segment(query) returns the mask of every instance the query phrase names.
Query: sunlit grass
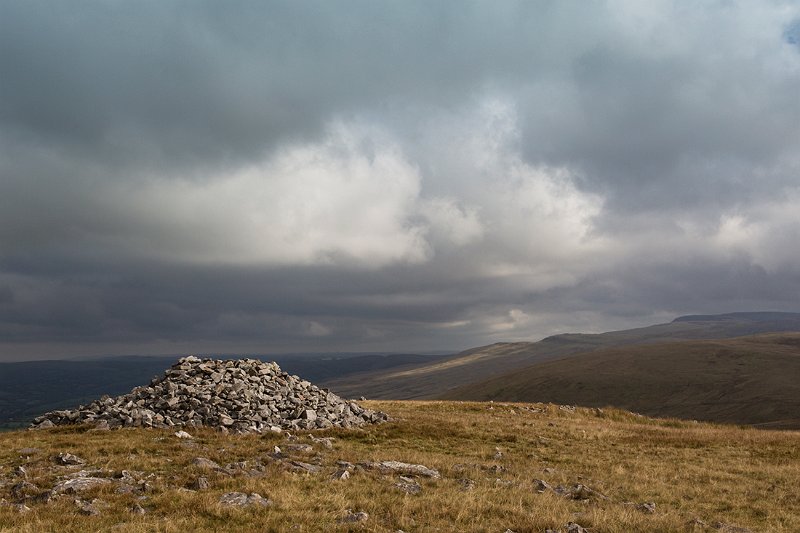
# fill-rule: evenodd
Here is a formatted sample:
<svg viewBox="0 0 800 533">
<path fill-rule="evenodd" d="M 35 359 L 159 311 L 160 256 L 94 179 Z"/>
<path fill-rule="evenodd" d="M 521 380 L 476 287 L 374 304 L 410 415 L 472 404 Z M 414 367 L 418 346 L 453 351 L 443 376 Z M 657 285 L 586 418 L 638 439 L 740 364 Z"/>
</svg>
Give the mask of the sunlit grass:
<svg viewBox="0 0 800 533">
<path fill-rule="evenodd" d="M 145 494 L 117 494 L 113 486 L 95 488 L 79 497 L 87 501 L 97 497 L 106 504 L 99 516 L 81 516 L 70 494 L 48 503 L 27 502 L 32 511 L 21 515 L 12 506 L 0 506 L 0 531 L 38 532 L 121 531 L 141 532 L 232 531 L 492 531 L 541 532 L 548 528 L 564 530 L 571 520 L 599 532 L 662 531 L 700 531 L 689 523 L 696 518 L 709 525 L 719 520 L 757 531 L 800 532 L 800 505 L 795 492 L 800 483 L 800 433 L 767 431 L 672 420 L 653 420 L 617 410 L 577 409 L 574 413 L 552 405 L 427 402 L 366 402 L 367 406 L 388 412 L 395 421 L 359 430 L 328 430 L 314 435 L 335 437 L 333 450 L 315 444 L 312 454 L 292 453 L 290 458 L 321 465 L 324 470 L 316 475 L 297 473 L 269 457 L 275 445 L 287 447 L 284 435 L 224 435 L 209 429 L 191 430 L 194 440 L 180 440 L 167 431 L 153 430 L 88 431 L 84 428 L 59 428 L 39 432 L 17 431 L 0 434 L 0 496 L 13 503 L 14 467 L 24 465 L 31 481 L 43 490 L 51 487 L 68 468 L 55 466 L 51 458 L 59 452 L 71 452 L 85 459 L 89 468 L 114 474 L 126 470 L 152 474 Z M 442 479 L 420 478 L 421 494 L 411 496 L 394 486 L 399 477 L 357 468 L 347 481 L 331 481 L 337 461 L 357 462 L 391 460 L 422 464 L 440 470 Z M 610 498 L 583 502 L 536 491 L 533 479 L 543 479 L 553 486 L 583 484 Z M 258 493 L 274 502 L 266 508 L 228 508 L 217 503 L 221 494 L 232 491 Z M 256 477 L 226 474 L 193 465 L 195 457 L 205 457 L 222 464 L 244 461 L 261 469 Z M 356 523 L 339 523 L 349 510 L 368 512 L 369 520 Z M 193 492 L 185 489 L 201 475 L 211 482 L 208 490 Z M 656 502 L 656 513 L 647 514 L 626 503 Z M 138 502 L 148 513 L 134 516 L 128 510 Z M 27 458 L 17 452 L 24 447 L 40 448 Z M 472 490 L 464 490 L 464 478 L 474 481 Z M 301 432 L 298 442 L 314 444 Z"/>
</svg>

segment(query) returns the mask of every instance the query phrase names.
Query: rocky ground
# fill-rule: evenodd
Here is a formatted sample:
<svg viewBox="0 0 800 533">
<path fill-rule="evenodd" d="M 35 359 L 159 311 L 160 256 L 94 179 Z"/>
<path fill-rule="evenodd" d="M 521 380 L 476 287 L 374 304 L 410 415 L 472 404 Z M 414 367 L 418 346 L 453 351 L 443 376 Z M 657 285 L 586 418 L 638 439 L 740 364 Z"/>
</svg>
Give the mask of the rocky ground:
<svg viewBox="0 0 800 533">
<path fill-rule="evenodd" d="M 323 429 L 333 427 L 353 427 L 386 421 L 386 415 L 363 408 L 353 401 L 348 401 L 299 377 L 282 372 L 276 363 L 266 363 L 252 359 L 224 360 L 205 359 L 189 356 L 182 359 L 148 385 L 135 388 L 128 394 L 113 398 L 106 396 L 78 409 L 52 411 L 36 418 L 31 427 L 41 429 L 68 424 L 90 424 L 100 428 L 137 427 L 169 428 L 178 426 L 195 427 L 209 426 L 239 433 L 278 431 L 282 429 Z"/>
</svg>

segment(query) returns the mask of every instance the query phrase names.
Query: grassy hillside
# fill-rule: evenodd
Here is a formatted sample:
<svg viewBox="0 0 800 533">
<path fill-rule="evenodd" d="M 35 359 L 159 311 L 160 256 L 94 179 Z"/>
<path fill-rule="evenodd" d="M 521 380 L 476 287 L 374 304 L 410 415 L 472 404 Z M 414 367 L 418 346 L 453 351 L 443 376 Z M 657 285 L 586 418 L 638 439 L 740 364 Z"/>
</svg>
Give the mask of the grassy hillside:
<svg viewBox="0 0 800 533">
<path fill-rule="evenodd" d="M 752 312 L 681 317 L 669 323 L 640 328 L 595 334 L 563 334 L 552 336 L 538 342 L 498 343 L 469 350 L 445 359 L 409 368 L 357 373 L 339 378 L 325 380 L 323 384 L 345 397 L 365 397 L 379 399 L 428 399 L 437 398 L 447 391 L 509 373 L 529 366 L 570 356 L 582 352 L 629 345 L 659 343 L 679 340 L 728 338 L 759 333 L 774 332 L 800 331 L 800 313 Z"/>
<path fill-rule="evenodd" d="M 446 399 L 524 401 L 543 401 L 601 407 L 610 405 L 650 415 L 758 425 L 769 427 L 800 428 L 800 334 L 770 334 L 711 341 L 686 341 L 619 347 L 575 355 L 564 359 L 533 365 L 496 378 L 460 387 L 443 395 Z"/>
<path fill-rule="evenodd" d="M 194 439 L 179 439 L 169 431 L 136 429 L 106 432 L 67 427 L 37 432 L 16 431 L 0 434 L 0 499 L 0 532 L 82 531 L 161 532 L 210 531 L 408 531 L 543 532 L 548 528 L 566 533 L 568 523 L 575 522 L 593 532 L 764 531 L 786 533 L 800 531 L 800 433 L 767 431 L 671 420 L 653 420 L 617 410 L 584 409 L 537 404 L 422 402 L 365 402 L 368 407 L 389 412 L 396 421 L 362 430 L 317 432 L 313 438 L 334 437 L 330 449 L 302 432 L 291 441 L 284 435 L 224 435 L 211 430 L 190 430 Z M 392 460 L 420 464 L 439 471 L 440 479 L 386 473 L 359 467 L 358 463 Z M 82 469 L 85 475 L 112 480 L 83 492 L 54 496 L 47 504 L 40 495 Z M 268 506 L 226 507 L 219 498 L 230 491 L 255 492 L 272 502 Z M 59 466 L 52 457 L 68 451 L 86 460 L 83 466 Z M 330 477 L 341 465 L 338 460 L 353 464 L 349 479 L 334 481 Z M 348 511 L 368 513 L 366 520 L 347 523 Z M 198 456 L 221 464 L 219 469 L 194 464 Z M 20 486 L 19 465 L 25 468 L 30 486 Z M 317 467 L 317 473 L 303 472 L 293 460 Z M 209 482 L 207 488 L 190 489 L 201 476 Z M 20 513 L 15 504 L 22 501 L 30 510 Z M 655 503 L 652 514 L 642 504 Z M 284 455 L 272 455 L 277 444 Z"/>
</svg>

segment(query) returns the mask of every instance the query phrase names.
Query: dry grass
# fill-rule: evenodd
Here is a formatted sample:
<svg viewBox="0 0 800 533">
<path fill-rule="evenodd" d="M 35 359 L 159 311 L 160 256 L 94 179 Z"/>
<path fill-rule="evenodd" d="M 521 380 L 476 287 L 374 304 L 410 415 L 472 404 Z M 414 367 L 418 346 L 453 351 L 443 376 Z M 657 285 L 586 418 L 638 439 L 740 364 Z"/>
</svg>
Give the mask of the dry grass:
<svg viewBox="0 0 800 533">
<path fill-rule="evenodd" d="M 701 340 L 618 346 L 580 354 L 511 371 L 502 376 L 460 387 L 440 395 L 439 399 L 479 401 L 512 401 L 568 403 L 601 407 L 609 405 L 657 417 L 672 417 L 785 429 L 800 429 L 800 361 L 800 333 L 782 333 L 713 340 Z"/>
<path fill-rule="evenodd" d="M 484 531 L 542 532 L 547 528 L 566 530 L 565 523 L 575 521 L 595 532 L 628 532 L 717 531 L 710 526 L 718 521 L 764 532 L 800 532 L 800 505 L 796 490 L 800 483 L 800 433 L 767 431 L 669 420 L 653 420 L 616 410 L 577 409 L 574 413 L 552 405 L 427 402 L 366 402 L 367 406 L 389 412 L 397 421 L 363 430 L 333 430 L 316 434 L 336 437 L 331 451 L 316 444 L 312 454 L 295 453 L 290 457 L 324 466 L 318 475 L 294 473 L 268 456 L 276 444 L 285 448 L 286 440 L 282 435 L 225 436 L 210 430 L 193 430 L 194 441 L 179 440 L 167 431 L 143 430 L 93 432 L 80 428 L 61 428 L 40 432 L 20 431 L 0 434 L 0 496 L 12 503 L 13 468 L 25 464 L 31 480 L 42 489 L 51 487 L 68 468 L 55 466 L 51 457 L 66 450 L 85 458 L 91 467 L 112 472 L 127 470 L 154 474 L 145 500 L 134 494 L 117 494 L 112 487 L 95 488 L 80 499 L 101 498 L 107 505 L 100 516 L 81 516 L 70 495 L 48 503 L 27 503 L 32 510 L 22 515 L 11 506 L 0 506 L 0 532 L 33 532 L 122 531 L 139 532 L 236 531 Z M 420 479 L 422 493 L 411 496 L 394 487 L 398 477 L 357 469 L 348 481 L 330 481 L 337 459 L 351 462 L 393 460 L 423 464 L 441 471 L 442 480 Z M 610 500 L 578 501 L 534 490 L 534 478 L 569 487 L 579 482 L 608 496 Z M 192 464 L 194 457 L 207 457 L 222 464 L 240 461 L 265 465 L 259 476 L 229 475 L 201 469 Z M 227 491 L 256 492 L 275 502 L 268 508 L 225 508 L 216 502 Z M 369 520 L 354 524 L 338 524 L 348 509 L 368 512 Z M 208 477 L 212 488 L 196 492 L 181 490 L 202 474 Z M 623 502 L 656 502 L 656 512 L 648 515 Z M 138 501 L 149 511 L 144 516 L 133 515 L 127 510 Z M 32 446 L 41 450 L 30 457 L 21 457 L 17 450 Z M 473 479 L 474 489 L 465 491 L 460 480 Z M 311 443 L 303 433 L 298 442 Z M 690 523 L 701 519 L 708 527 Z M 494 458 L 497 447 L 503 457 Z"/>
</svg>

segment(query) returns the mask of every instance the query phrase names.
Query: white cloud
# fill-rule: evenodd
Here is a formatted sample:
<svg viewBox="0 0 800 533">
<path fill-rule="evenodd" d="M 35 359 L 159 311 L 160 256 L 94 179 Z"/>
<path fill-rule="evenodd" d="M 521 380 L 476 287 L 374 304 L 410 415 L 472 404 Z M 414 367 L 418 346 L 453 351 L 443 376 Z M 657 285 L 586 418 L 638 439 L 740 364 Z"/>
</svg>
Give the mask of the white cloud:
<svg viewBox="0 0 800 533">
<path fill-rule="evenodd" d="M 480 240 L 484 234 L 484 228 L 478 213 L 478 209 L 472 206 L 461 206 L 458 201 L 451 198 L 432 198 L 420 202 L 419 212 L 426 222 L 429 228 L 429 237 L 432 242 L 442 246 L 463 246 Z"/>
<path fill-rule="evenodd" d="M 399 148 L 377 131 L 364 130 L 360 125 L 339 123 L 333 126 L 321 143 L 291 146 L 264 162 L 204 180 L 152 180 L 144 190 L 131 192 L 137 199 L 124 205 L 139 230 L 137 236 L 141 253 L 197 262 L 244 263 L 275 265 L 339 264 L 378 267 L 395 262 L 417 263 L 425 260 L 429 252 L 424 225 L 412 222 L 420 189 L 420 177 L 417 169 L 404 158 Z"/>
</svg>

